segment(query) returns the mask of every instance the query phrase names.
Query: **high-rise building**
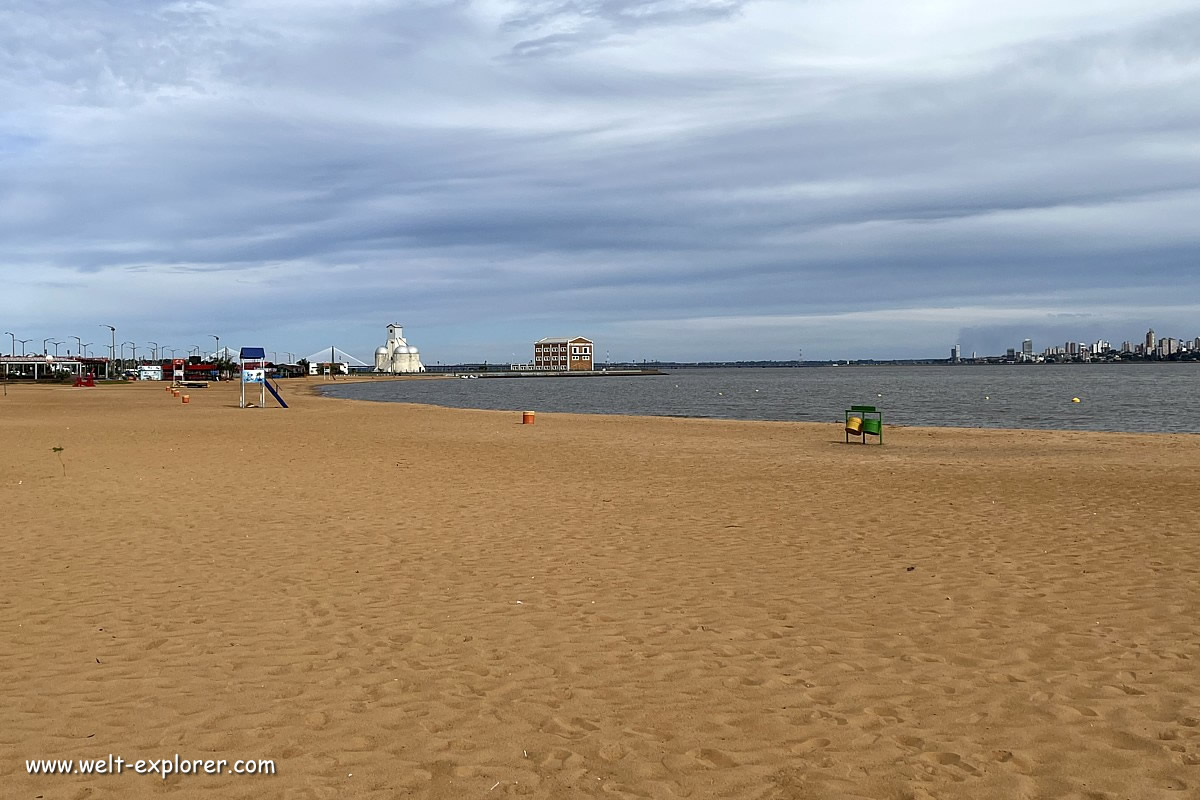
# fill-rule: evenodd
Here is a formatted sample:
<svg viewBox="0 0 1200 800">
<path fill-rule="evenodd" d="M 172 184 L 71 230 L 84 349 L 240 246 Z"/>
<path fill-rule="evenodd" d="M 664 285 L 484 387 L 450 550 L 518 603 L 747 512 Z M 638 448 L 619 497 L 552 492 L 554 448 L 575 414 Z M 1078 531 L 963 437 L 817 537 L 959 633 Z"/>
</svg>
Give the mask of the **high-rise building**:
<svg viewBox="0 0 1200 800">
<path fill-rule="evenodd" d="M 1154 350 L 1157 344 L 1156 335 L 1154 330 L 1150 329 L 1146 335 L 1145 344 L 1148 351 Z"/>
<path fill-rule="evenodd" d="M 955 344 L 951 351 L 951 356 L 952 362 L 957 363 L 961 362 L 961 347 L 959 344 Z"/>
<path fill-rule="evenodd" d="M 1025 338 L 1022 343 L 1021 354 L 1026 358 L 1032 358 L 1033 354 L 1033 344 L 1032 339 Z"/>
<path fill-rule="evenodd" d="M 1133 351 L 1130 341 L 1124 341 L 1122 344 L 1121 353 L 1132 353 Z"/>
</svg>

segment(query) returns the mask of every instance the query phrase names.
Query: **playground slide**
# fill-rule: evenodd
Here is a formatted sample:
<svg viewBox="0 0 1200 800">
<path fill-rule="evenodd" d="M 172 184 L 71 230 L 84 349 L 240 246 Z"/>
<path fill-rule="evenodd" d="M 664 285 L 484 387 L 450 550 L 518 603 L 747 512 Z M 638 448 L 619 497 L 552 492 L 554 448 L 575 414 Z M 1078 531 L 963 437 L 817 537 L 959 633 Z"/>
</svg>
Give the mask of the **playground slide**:
<svg viewBox="0 0 1200 800">
<path fill-rule="evenodd" d="M 269 380 L 264 379 L 264 383 L 267 389 L 282 408 L 288 408 L 287 404 L 278 392 L 275 386 L 273 386 Z"/>
</svg>

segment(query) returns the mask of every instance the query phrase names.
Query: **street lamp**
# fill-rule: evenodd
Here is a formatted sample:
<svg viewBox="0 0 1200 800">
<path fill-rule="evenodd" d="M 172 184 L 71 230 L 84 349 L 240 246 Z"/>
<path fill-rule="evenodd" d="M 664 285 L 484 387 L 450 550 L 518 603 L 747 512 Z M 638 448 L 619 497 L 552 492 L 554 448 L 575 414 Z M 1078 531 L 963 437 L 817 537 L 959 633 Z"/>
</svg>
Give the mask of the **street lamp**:
<svg viewBox="0 0 1200 800">
<path fill-rule="evenodd" d="M 81 338 L 77 336 L 73 336 L 69 338 L 74 338 L 77 343 L 77 351 L 76 349 L 77 356 L 81 356 L 82 354 Z"/>
<path fill-rule="evenodd" d="M 294 364 L 295 362 L 294 353 L 289 352 L 285 354 L 288 356 L 288 363 L 290 364 Z"/>
<path fill-rule="evenodd" d="M 48 355 L 48 342 L 50 342 L 53 337 L 48 337 L 43 340 L 43 355 Z"/>
<path fill-rule="evenodd" d="M 179 348 L 169 348 L 164 346 L 161 351 L 165 352 L 170 351 L 172 360 L 174 360 L 175 354 Z"/>
<path fill-rule="evenodd" d="M 209 335 L 216 340 L 216 351 L 214 354 L 214 364 L 217 365 L 216 374 L 216 380 L 220 382 L 220 369 L 219 365 L 220 361 L 220 337 L 214 334 Z"/>
<path fill-rule="evenodd" d="M 110 350 L 109 364 L 106 364 L 106 378 L 110 378 L 109 369 L 111 362 L 115 360 L 116 356 L 115 327 L 110 325 L 101 324 L 100 326 L 108 328 L 111 332 L 112 340 Z"/>
<path fill-rule="evenodd" d="M 200 357 L 200 345 L 193 345 L 189 350 L 189 354 L 193 354 L 192 351 L 195 350 L 194 354 L 196 357 Z"/>
<path fill-rule="evenodd" d="M 152 359 L 158 360 L 158 343 L 153 341 L 148 342 L 152 347 Z"/>
<path fill-rule="evenodd" d="M 4 331 L 5 335 L 10 335 L 12 338 L 12 344 L 10 352 L 10 356 L 11 355 L 15 356 L 15 335 L 11 332 L 5 332 Z"/>
<path fill-rule="evenodd" d="M 94 343 L 88 342 L 90 343 L 81 343 L 80 347 L 82 348 L 83 353 L 84 357 L 87 357 L 87 349 Z"/>
<path fill-rule="evenodd" d="M 34 341 L 31 339 L 20 339 L 15 341 L 21 342 L 22 346 L 22 356 L 26 356 L 26 344 L 31 341 Z"/>
<path fill-rule="evenodd" d="M 58 351 L 58 347 L 65 342 L 60 340 L 52 340 L 51 342 L 55 347 L 55 357 L 57 358 L 59 354 Z"/>
</svg>

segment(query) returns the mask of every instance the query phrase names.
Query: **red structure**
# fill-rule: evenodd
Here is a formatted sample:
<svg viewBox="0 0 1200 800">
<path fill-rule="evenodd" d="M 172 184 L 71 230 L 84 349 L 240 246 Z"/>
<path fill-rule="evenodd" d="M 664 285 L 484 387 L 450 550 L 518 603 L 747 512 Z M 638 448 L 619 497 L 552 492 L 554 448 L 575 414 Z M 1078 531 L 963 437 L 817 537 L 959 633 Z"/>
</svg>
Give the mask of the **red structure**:
<svg viewBox="0 0 1200 800">
<path fill-rule="evenodd" d="M 201 381 L 214 380 L 218 377 L 219 365 L 215 363 L 203 362 L 180 359 L 165 359 L 160 362 L 163 372 L 164 379 L 170 380 L 169 376 L 173 376 L 176 370 L 181 369 L 183 374 L 179 377 L 184 380 L 196 380 Z"/>
</svg>

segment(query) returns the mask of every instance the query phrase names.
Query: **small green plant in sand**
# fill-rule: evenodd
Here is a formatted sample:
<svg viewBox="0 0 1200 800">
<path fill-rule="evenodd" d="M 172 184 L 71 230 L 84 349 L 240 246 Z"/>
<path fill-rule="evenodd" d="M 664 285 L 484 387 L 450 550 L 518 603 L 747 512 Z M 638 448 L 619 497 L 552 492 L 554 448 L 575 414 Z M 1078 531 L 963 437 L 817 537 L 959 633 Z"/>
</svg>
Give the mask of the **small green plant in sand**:
<svg viewBox="0 0 1200 800">
<path fill-rule="evenodd" d="M 64 478 L 67 473 L 64 460 L 63 462 L 62 452 L 65 449 L 61 446 L 57 446 L 52 448 L 52 452 L 56 454 L 62 466 L 63 472 Z"/>
</svg>

